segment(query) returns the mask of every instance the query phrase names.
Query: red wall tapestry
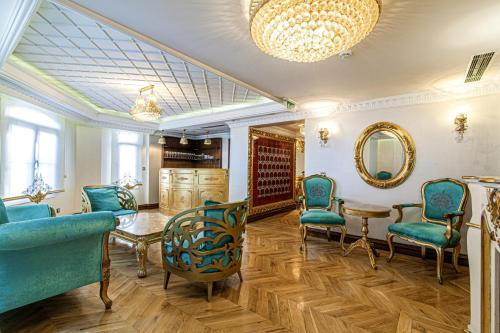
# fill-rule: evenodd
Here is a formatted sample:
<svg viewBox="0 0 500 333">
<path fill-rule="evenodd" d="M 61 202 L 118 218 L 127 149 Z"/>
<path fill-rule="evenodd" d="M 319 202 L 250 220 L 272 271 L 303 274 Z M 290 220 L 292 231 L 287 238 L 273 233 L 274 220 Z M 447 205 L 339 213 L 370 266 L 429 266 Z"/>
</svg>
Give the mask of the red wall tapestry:
<svg viewBox="0 0 500 333">
<path fill-rule="evenodd" d="M 294 200 L 295 164 L 295 139 L 275 135 L 255 130 L 253 130 L 252 135 L 251 185 L 252 203 L 253 210 L 260 206 L 267 206 L 271 204 L 282 202 L 289 203 Z M 270 207 L 271 209 L 280 207 Z"/>
</svg>

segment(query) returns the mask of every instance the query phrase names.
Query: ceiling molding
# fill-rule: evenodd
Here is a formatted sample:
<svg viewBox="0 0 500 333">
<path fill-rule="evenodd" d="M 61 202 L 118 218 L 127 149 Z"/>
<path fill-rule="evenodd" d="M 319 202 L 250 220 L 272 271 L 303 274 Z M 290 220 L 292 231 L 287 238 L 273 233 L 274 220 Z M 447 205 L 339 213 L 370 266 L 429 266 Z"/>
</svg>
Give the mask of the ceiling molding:
<svg viewBox="0 0 500 333">
<path fill-rule="evenodd" d="M 237 109 L 232 109 L 229 111 L 222 111 L 214 113 L 208 112 L 204 112 L 197 116 L 192 116 L 179 119 L 169 119 L 169 117 L 162 119 L 162 123 L 160 123 L 160 129 L 163 130 L 175 129 L 220 122 L 225 122 L 240 118 L 258 117 L 263 115 L 276 114 L 286 114 L 290 113 L 285 106 L 274 102 L 270 102 L 255 106 L 249 106 Z"/>
<path fill-rule="evenodd" d="M 500 80 L 487 81 L 474 83 L 462 84 L 458 86 L 446 89 L 438 90 L 438 89 L 400 95 L 368 100 L 364 101 L 339 105 L 338 112 L 348 112 L 372 110 L 400 107 L 415 105 L 427 104 L 466 99 L 500 93 Z"/>
<path fill-rule="evenodd" d="M 16 2 L 6 25 L 7 29 L 1 37 L 0 40 L 0 67 L 2 67 L 17 45 L 24 32 L 26 27 L 42 1 L 40 0 L 15 0 Z"/>
<path fill-rule="evenodd" d="M 74 11 L 93 19 L 101 23 L 124 33 L 172 55 L 201 68 L 211 72 L 223 78 L 233 82 L 258 94 L 274 101 L 285 105 L 286 101 L 282 98 L 273 95 L 223 72 L 183 53 L 139 32 L 129 28 L 117 22 L 95 12 L 70 0 L 49 0 L 50 2 Z"/>
</svg>

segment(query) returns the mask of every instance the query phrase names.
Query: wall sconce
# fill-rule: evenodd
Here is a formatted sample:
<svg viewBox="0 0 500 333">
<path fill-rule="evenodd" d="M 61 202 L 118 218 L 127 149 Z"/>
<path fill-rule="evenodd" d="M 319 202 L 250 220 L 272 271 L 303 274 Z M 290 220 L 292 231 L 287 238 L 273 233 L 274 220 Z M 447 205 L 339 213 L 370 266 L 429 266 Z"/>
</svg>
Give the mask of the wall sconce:
<svg viewBox="0 0 500 333">
<path fill-rule="evenodd" d="M 330 134 L 328 129 L 326 128 L 320 128 L 319 131 L 320 144 L 324 147 L 327 143 L 329 139 L 329 134 Z"/>
<path fill-rule="evenodd" d="M 456 137 L 457 142 L 461 142 L 463 140 L 465 131 L 468 129 L 467 114 L 463 113 L 458 113 L 460 114 L 457 114 L 454 120 L 455 127 Z"/>
</svg>

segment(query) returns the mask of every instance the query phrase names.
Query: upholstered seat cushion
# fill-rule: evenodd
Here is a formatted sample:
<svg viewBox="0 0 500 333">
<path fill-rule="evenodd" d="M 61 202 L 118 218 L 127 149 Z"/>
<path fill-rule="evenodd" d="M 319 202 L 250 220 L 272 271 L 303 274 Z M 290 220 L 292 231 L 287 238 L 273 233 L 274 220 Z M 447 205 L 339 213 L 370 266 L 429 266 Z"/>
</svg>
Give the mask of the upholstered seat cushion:
<svg viewBox="0 0 500 333">
<path fill-rule="evenodd" d="M 93 211 L 117 211 L 123 209 L 120 205 L 119 199 L 115 188 L 110 186 L 111 187 L 93 188 L 85 188 L 86 193 L 89 198 L 91 205 Z"/>
<path fill-rule="evenodd" d="M 112 212 L 115 217 L 120 216 L 132 214 L 136 214 L 137 212 L 133 210 L 119 209 L 121 210 L 112 211 Z"/>
<path fill-rule="evenodd" d="M 9 221 L 8 214 L 7 216 L 6 208 L 2 199 L 0 197 L 0 224 L 8 223 Z"/>
<path fill-rule="evenodd" d="M 407 222 L 408 223 L 400 222 L 402 223 L 391 224 L 388 229 L 391 233 L 414 240 L 432 244 L 442 248 L 448 244 L 445 236 L 446 226 L 430 223 L 419 222 L 415 223 Z M 454 229 L 452 231 L 452 237 L 448 246 L 453 247 L 457 245 L 460 240 L 460 233 Z"/>
<path fill-rule="evenodd" d="M 300 218 L 300 224 L 324 224 L 341 225 L 345 225 L 345 219 L 335 212 L 323 210 L 307 210 L 309 211 L 304 211 Z"/>
</svg>

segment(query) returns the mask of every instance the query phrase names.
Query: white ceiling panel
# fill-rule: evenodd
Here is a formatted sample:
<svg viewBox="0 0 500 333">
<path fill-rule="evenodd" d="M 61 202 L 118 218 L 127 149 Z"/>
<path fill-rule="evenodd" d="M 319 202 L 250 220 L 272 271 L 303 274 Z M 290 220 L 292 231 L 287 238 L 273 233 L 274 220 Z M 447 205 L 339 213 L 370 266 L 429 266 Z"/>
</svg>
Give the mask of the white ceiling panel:
<svg viewBox="0 0 500 333">
<path fill-rule="evenodd" d="M 248 89 L 136 39 L 82 15 L 47 1 L 42 4 L 14 52 L 17 57 L 33 65 L 43 72 L 67 85 L 89 99 L 99 107 L 128 113 L 134 101 L 139 89 L 150 84 L 154 84 L 164 116 L 182 114 L 207 109 L 264 101 L 268 99 Z"/>
</svg>

